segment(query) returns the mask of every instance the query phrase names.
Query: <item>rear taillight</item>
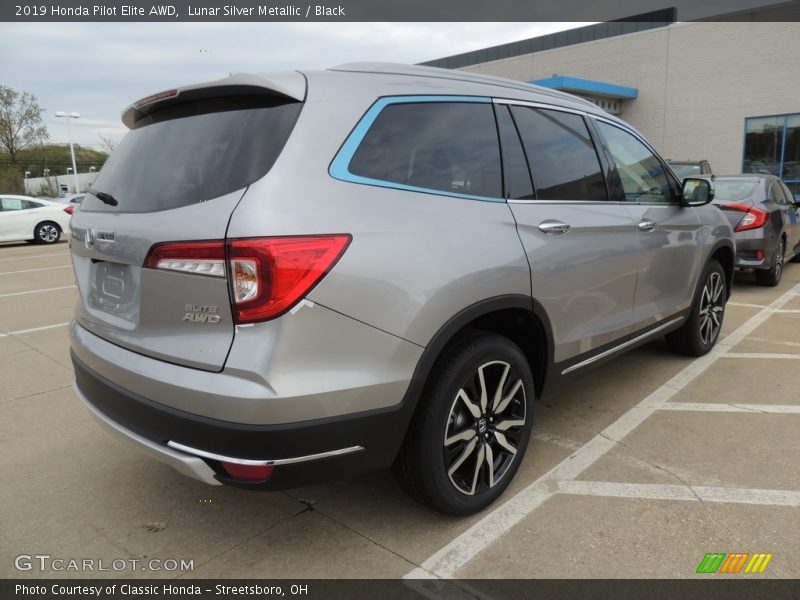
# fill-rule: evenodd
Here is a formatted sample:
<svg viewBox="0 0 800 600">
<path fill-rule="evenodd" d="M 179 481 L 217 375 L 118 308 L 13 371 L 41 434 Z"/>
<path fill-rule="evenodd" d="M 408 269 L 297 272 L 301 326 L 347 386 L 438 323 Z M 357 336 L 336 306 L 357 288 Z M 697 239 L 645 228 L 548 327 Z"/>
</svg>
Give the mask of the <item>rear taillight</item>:
<svg viewBox="0 0 800 600">
<path fill-rule="evenodd" d="M 66 213 L 70 215 L 72 215 L 74 211 L 74 206 L 70 206 L 72 205 L 66 207 L 62 210 Z"/>
<path fill-rule="evenodd" d="M 235 321 L 240 324 L 267 320 L 279 316 L 291 308 L 300 300 L 328 273 L 345 251 L 352 237 L 347 234 L 333 235 L 297 236 L 239 239 L 228 240 L 227 245 L 221 241 L 187 242 L 173 242 L 157 244 L 151 248 L 144 267 L 219 277 L 224 277 L 226 258 L 230 280 L 231 300 Z"/>
<path fill-rule="evenodd" d="M 134 108 L 139 109 L 145 106 L 167 99 L 176 97 L 179 93 L 178 90 L 168 90 L 145 97 L 134 103 Z"/>
<path fill-rule="evenodd" d="M 743 204 L 735 203 L 724 205 L 723 209 L 743 212 L 744 214 L 741 220 L 736 226 L 734 231 L 738 232 L 761 228 L 766 224 L 768 217 L 768 213 L 760 209 Z"/>
<path fill-rule="evenodd" d="M 333 235 L 309 236 L 231 240 L 228 245 L 233 306 L 237 323 L 247 323 L 271 319 L 286 312 L 308 293 L 327 273 L 341 257 L 351 240 L 351 235 Z"/>
<path fill-rule="evenodd" d="M 225 252 L 224 241 L 202 241 L 200 242 L 170 242 L 157 244 L 152 247 L 145 262 L 145 267 L 220 277 L 225 277 Z"/>
</svg>

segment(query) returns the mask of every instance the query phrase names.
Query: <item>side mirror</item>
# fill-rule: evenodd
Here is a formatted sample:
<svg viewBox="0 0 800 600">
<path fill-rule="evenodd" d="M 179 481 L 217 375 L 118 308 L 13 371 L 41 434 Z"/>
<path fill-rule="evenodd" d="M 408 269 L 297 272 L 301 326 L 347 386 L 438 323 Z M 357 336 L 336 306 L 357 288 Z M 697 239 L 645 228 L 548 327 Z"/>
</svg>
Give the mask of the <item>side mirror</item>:
<svg viewBox="0 0 800 600">
<path fill-rule="evenodd" d="M 713 200 L 715 193 L 714 184 L 712 180 L 701 178 L 690 178 L 683 179 L 682 200 L 683 206 L 699 207 L 707 204 Z"/>
</svg>

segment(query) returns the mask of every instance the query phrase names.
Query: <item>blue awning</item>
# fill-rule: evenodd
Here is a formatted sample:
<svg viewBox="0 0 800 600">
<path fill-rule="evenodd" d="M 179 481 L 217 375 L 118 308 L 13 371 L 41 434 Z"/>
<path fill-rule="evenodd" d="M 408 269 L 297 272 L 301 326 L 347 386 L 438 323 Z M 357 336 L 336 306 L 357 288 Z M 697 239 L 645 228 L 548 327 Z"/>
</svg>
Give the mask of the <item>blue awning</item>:
<svg viewBox="0 0 800 600">
<path fill-rule="evenodd" d="M 582 94 L 600 97 L 618 99 L 635 99 L 638 95 L 638 88 L 631 87 L 575 77 L 555 75 L 549 78 L 529 81 L 529 83 L 544 87 L 577 94 Z"/>
</svg>

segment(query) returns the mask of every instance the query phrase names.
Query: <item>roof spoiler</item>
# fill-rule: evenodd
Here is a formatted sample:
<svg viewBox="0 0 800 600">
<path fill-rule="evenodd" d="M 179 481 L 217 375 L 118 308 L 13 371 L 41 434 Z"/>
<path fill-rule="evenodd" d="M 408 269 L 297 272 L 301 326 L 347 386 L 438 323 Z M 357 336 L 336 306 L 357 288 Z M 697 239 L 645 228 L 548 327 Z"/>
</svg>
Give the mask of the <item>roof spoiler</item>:
<svg viewBox="0 0 800 600">
<path fill-rule="evenodd" d="M 178 88 L 154 94 L 141 99 L 127 107 L 122 114 L 122 123 L 131 129 L 142 117 L 155 111 L 173 105 L 198 100 L 246 95 L 251 96 L 256 95 L 275 96 L 303 102 L 306 94 L 306 78 L 296 71 L 265 76 L 250 74 L 235 74 L 223 79 Z"/>
</svg>

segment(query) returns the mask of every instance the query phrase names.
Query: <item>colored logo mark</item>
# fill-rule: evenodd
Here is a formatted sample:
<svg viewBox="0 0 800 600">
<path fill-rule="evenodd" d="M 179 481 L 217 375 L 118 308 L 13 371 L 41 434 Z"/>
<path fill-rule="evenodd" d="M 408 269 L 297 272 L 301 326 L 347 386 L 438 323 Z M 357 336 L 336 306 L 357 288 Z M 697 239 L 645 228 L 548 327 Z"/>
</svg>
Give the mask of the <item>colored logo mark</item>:
<svg viewBox="0 0 800 600">
<path fill-rule="evenodd" d="M 707 553 L 702 560 L 696 571 L 697 573 L 710 574 L 721 573 L 719 574 L 758 573 L 763 573 L 773 557 L 773 553 Z"/>
</svg>

